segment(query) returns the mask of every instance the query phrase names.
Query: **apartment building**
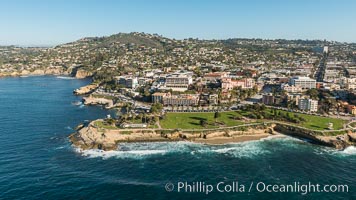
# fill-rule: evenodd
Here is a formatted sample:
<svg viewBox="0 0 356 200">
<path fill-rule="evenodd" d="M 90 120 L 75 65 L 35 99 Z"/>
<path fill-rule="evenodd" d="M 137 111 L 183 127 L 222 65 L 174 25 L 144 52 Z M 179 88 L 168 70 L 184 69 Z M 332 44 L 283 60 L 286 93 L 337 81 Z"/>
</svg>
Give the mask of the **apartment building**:
<svg viewBox="0 0 356 200">
<path fill-rule="evenodd" d="M 175 73 L 173 74 L 167 75 L 165 82 L 165 88 L 167 89 L 171 89 L 174 91 L 184 91 L 188 90 L 189 85 L 193 83 L 192 75 L 189 73 Z"/>
<path fill-rule="evenodd" d="M 289 93 L 301 93 L 303 89 L 302 88 L 300 85 L 296 85 L 282 84 L 282 87 L 281 85 L 282 90 L 284 90 Z"/>
<path fill-rule="evenodd" d="M 291 77 L 289 84 L 292 86 L 299 86 L 304 89 L 309 89 L 316 88 L 316 80 L 312 79 L 308 77 L 293 77 L 292 79 Z"/>
<path fill-rule="evenodd" d="M 318 102 L 317 100 L 307 99 L 299 99 L 298 102 L 298 106 L 300 110 L 310 111 L 311 112 L 317 112 L 318 108 Z"/>
</svg>

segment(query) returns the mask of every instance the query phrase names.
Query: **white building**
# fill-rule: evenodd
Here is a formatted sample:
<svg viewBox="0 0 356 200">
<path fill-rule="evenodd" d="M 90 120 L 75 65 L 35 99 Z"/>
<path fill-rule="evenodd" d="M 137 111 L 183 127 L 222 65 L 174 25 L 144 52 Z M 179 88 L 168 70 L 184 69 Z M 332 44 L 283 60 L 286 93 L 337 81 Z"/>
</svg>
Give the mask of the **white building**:
<svg viewBox="0 0 356 200">
<path fill-rule="evenodd" d="M 283 91 L 284 90 L 289 93 L 298 93 L 302 92 L 302 87 L 299 85 L 295 85 L 297 86 L 287 84 L 283 84 L 281 87 Z"/>
<path fill-rule="evenodd" d="M 311 112 L 317 112 L 318 108 L 318 102 L 317 100 L 307 99 L 299 99 L 298 102 L 298 106 L 300 110 L 310 111 Z"/>
<path fill-rule="evenodd" d="M 192 74 L 190 73 L 173 73 L 175 74 L 171 74 L 166 77 L 165 86 L 166 89 L 171 89 L 174 91 L 184 91 L 188 90 L 189 85 L 193 83 Z"/>
<path fill-rule="evenodd" d="M 329 47 L 328 46 L 324 46 L 323 51 L 323 52 L 327 54 L 329 51 Z"/>
<path fill-rule="evenodd" d="M 293 86 L 299 86 L 304 89 L 307 89 L 316 88 L 316 80 L 312 79 L 308 77 L 294 77 L 290 79 L 289 84 Z"/>
<path fill-rule="evenodd" d="M 119 76 L 121 77 L 117 77 L 118 81 L 118 82 L 120 85 L 124 85 L 125 87 L 134 89 L 135 88 L 138 86 L 138 81 L 137 77 L 127 76 Z"/>
</svg>

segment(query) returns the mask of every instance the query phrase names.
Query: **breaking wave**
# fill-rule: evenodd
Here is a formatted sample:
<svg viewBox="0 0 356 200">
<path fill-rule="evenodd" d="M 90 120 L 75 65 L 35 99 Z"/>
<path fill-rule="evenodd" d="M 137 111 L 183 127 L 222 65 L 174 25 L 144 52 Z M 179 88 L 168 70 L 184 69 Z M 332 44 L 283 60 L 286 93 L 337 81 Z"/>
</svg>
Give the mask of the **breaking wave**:
<svg viewBox="0 0 356 200">
<path fill-rule="evenodd" d="M 338 156 L 345 157 L 351 156 L 355 156 L 356 154 L 356 147 L 354 146 L 350 146 L 342 150 L 340 150 L 330 147 L 323 147 L 315 148 L 314 150 L 316 154 L 320 154 L 320 155 L 324 154 Z"/>
<path fill-rule="evenodd" d="M 58 76 L 55 78 L 62 79 L 67 79 L 70 80 L 75 79 L 77 78 L 65 76 Z"/>
<path fill-rule="evenodd" d="M 111 151 L 93 150 L 79 150 L 79 151 L 83 156 L 91 158 L 95 158 L 99 157 L 105 159 L 112 158 L 110 157 L 123 158 L 142 158 L 151 155 L 158 154 L 162 155 L 166 153 L 165 151 L 161 150 L 143 150 L 123 151 L 114 151 L 116 150 Z"/>
<path fill-rule="evenodd" d="M 188 154 L 196 156 L 199 155 L 203 156 L 206 155 L 211 155 L 216 156 L 220 155 L 239 158 L 249 158 L 272 153 L 264 144 L 265 142 L 275 142 L 271 140 L 283 140 L 284 138 L 276 137 L 278 138 L 273 138 L 261 140 L 244 142 L 238 143 L 231 143 L 224 145 L 209 145 L 197 143 L 189 142 L 161 142 L 139 143 L 121 143 L 117 150 L 108 151 L 98 150 L 86 150 L 76 149 L 77 152 L 86 157 L 91 158 L 101 158 L 105 159 L 112 158 L 127 158 L 140 159 L 155 156 L 159 156 L 173 154 Z"/>
<path fill-rule="evenodd" d="M 259 156 L 269 155 L 276 151 L 283 150 L 283 149 L 288 150 L 308 151 L 308 149 L 313 148 L 315 154 L 344 155 L 356 155 L 356 147 L 349 147 L 342 151 L 331 148 L 319 146 L 315 146 L 299 139 L 289 137 L 274 136 L 254 141 L 249 141 L 237 143 L 230 143 L 222 145 L 212 145 L 190 142 L 158 142 L 136 143 L 121 143 L 117 150 L 108 151 L 98 150 L 86 150 L 76 149 L 76 151 L 85 157 L 92 158 L 100 158 L 104 159 L 113 158 L 120 158 L 141 159 L 155 156 L 159 156 L 175 154 L 185 154 L 197 157 L 197 158 L 205 156 L 224 156 L 238 158 L 255 158 Z"/>
<path fill-rule="evenodd" d="M 356 147 L 355 146 L 351 146 L 346 148 L 342 151 L 344 154 L 351 155 L 356 155 Z"/>
</svg>

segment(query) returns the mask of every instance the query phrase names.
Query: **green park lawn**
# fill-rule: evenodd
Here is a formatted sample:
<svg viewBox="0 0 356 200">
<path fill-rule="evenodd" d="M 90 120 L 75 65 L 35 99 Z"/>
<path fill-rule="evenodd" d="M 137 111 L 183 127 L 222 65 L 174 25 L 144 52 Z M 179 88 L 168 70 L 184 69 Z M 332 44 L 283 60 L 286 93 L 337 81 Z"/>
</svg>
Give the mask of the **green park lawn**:
<svg viewBox="0 0 356 200">
<path fill-rule="evenodd" d="M 112 129 L 116 129 L 118 128 L 112 125 L 107 124 L 105 121 L 96 121 L 95 120 L 94 125 L 99 128 Z"/>
<path fill-rule="evenodd" d="M 215 124 L 214 113 L 210 112 L 194 113 L 167 113 L 164 119 L 160 120 L 161 127 L 167 129 L 198 129 L 213 128 L 234 126 L 244 124 L 244 122 L 240 120 L 234 119 L 234 116 L 240 117 L 243 116 L 247 117 L 252 112 L 239 110 L 239 111 L 220 112 L 220 116 L 217 120 L 218 123 Z M 299 116 L 307 120 L 295 125 L 314 130 L 328 130 L 328 123 L 333 123 L 334 130 L 338 130 L 344 127 L 345 120 L 341 119 L 332 118 L 312 115 L 297 113 L 295 113 Z M 207 124 L 205 127 L 200 124 L 200 120 L 207 120 Z M 278 110 L 282 113 L 286 113 L 287 111 Z M 270 112 L 270 110 L 266 108 L 265 112 Z M 295 115 L 292 112 L 291 115 Z"/>
<path fill-rule="evenodd" d="M 335 131 L 336 130 L 343 129 L 344 127 L 345 120 L 341 119 L 332 118 L 306 114 L 289 112 L 292 116 L 295 114 L 307 120 L 296 125 L 310 129 L 317 130 L 324 130 L 328 129 L 328 125 L 329 123 L 333 123 L 333 127 Z M 243 116 L 248 117 L 248 115 L 252 113 L 253 112 L 240 110 L 239 109 L 238 113 Z M 267 108 L 264 112 L 269 113 L 270 113 L 271 110 Z M 279 110 L 277 110 L 281 113 L 288 113 L 287 111 Z"/>
<path fill-rule="evenodd" d="M 238 120 L 234 120 L 234 116 L 240 116 L 239 114 L 233 111 L 229 112 L 221 112 L 220 115 L 221 115 L 217 120 L 217 122 L 222 124 L 215 124 L 214 114 L 213 112 L 191 113 L 167 113 L 164 119 L 160 120 L 161 127 L 167 129 L 197 129 L 212 128 L 216 128 L 226 126 L 234 126 L 243 124 L 243 122 Z M 207 120 L 207 126 L 205 127 L 200 125 L 200 120 Z"/>
<path fill-rule="evenodd" d="M 341 119 L 332 118 L 326 117 L 317 116 L 304 114 L 297 114 L 299 115 L 305 119 L 306 119 L 306 121 L 301 123 L 300 125 L 306 128 L 317 130 L 324 130 L 328 128 L 328 124 L 331 123 L 333 123 L 333 129 L 336 130 L 343 129 L 344 127 L 345 120 Z"/>
</svg>

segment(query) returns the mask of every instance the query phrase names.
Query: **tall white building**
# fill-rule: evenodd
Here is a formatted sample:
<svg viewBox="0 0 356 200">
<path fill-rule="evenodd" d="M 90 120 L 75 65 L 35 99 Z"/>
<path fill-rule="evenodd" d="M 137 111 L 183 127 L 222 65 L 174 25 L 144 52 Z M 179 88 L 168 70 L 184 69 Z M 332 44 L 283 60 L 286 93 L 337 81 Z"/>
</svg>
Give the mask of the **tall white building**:
<svg viewBox="0 0 356 200">
<path fill-rule="evenodd" d="M 312 79 L 308 77 L 294 77 L 290 79 L 289 84 L 293 86 L 299 86 L 304 89 L 307 89 L 316 88 L 316 80 Z"/>
<path fill-rule="evenodd" d="M 328 46 L 324 46 L 323 51 L 323 52 L 327 54 L 329 51 L 329 47 Z"/>
<path fill-rule="evenodd" d="M 310 111 L 313 112 L 317 112 L 318 108 L 318 102 L 317 100 L 307 99 L 299 99 L 298 102 L 298 106 L 300 110 Z"/>
</svg>

